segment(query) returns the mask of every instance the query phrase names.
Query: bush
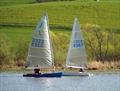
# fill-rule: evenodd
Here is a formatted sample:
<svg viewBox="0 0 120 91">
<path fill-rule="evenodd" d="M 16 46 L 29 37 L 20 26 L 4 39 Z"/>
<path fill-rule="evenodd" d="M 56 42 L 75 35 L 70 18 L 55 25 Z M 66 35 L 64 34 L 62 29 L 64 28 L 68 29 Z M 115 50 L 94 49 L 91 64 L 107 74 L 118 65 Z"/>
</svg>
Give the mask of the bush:
<svg viewBox="0 0 120 91">
<path fill-rule="evenodd" d="M 0 33 L 0 64 L 1 66 L 6 65 L 14 64 L 12 63 L 14 62 L 12 57 L 14 56 L 12 56 L 13 54 L 11 50 L 11 45 L 5 34 Z"/>
<path fill-rule="evenodd" d="M 27 57 L 25 56 L 27 56 L 28 48 L 28 42 L 24 41 L 25 40 L 20 40 L 20 42 L 18 44 L 16 51 L 16 62 L 17 66 L 23 66 L 25 63 Z"/>
<path fill-rule="evenodd" d="M 66 59 L 68 47 L 70 46 L 66 46 L 69 44 L 69 39 L 68 41 L 69 37 L 69 33 L 61 32 L 54 32 L 53 34 L 52 32 L 53 46 L 54 58 L 56 66 L 58 64 L 64 64 Z"/>
<path fill-rule="evenodd" d="M 120 39 L 120 35 L 110 31 L 111 30 L 110 28 L 108 32 L 107 30 L 100 27 L 101 26 L 88 24 L 84 26 L 82 26 L 82 30 L 84 30 L 85 40 L 87 50 L 89 57 L 89 58 L 99 61 L 109 61 L 118 60 L 119 62 L 120 58 L 118 55 L 120 54 L 120 53 L 118 49 L 120 48 L 120 47 L 117 46 L 120 46 L 120 42 L 119 44 Z"/>
</svg>

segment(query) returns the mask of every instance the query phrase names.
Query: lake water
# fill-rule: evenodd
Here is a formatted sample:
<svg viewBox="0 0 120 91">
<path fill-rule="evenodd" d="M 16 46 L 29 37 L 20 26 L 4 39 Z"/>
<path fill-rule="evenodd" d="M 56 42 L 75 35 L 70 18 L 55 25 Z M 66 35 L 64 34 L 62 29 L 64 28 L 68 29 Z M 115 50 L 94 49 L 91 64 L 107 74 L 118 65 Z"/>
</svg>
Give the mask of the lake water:
<svg viewBox="0 0 120 91">
<path fill-rule="evenodd" d="M 120 91 L 120 73 L 109 74 L 101 73 L 94 74 L 94 76 L 86 77 L 70 77 L 54 78 L 30 78 L 22 77 L 22 75 L 21 73 L 17 74 L 19 73 L 4 72 L 1 72 L 0 75 L 0 91 Z"/>
</svg>

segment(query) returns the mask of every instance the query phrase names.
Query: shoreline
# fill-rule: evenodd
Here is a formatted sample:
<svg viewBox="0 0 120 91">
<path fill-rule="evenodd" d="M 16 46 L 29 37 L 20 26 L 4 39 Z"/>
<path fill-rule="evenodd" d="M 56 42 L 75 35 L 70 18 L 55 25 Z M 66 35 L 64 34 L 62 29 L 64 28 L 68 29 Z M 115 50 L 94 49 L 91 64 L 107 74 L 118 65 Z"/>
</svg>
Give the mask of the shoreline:
<svg viewBox="0 0 120 91">
<path fill-rule="evenodd" d="M 103 62 L 90 61 L 92 62 L 88 62 L 87 67 L 88 68 L 84 70 L 87 72 L 120 72 L 120 61 L 116 62 L 114 61 L 110 62 L 106 62 L 102 63 Z M 0 66 L 0 72 L 31 72 L 34 70 L 27 69 L 23 66 L 9 65 L 2 65 L 4 66 Z M 69 71 L 78 72 L 79 69 L 71 68 L 66 68 L 66 70 L 63 64 L 59 65 L 56 65 L 55 68 L 56 71 Z M 54 71 L 54 68 L 50 67 L 52 68 L 47 69 L 43 68 L 45 69 L 41 69 L 41 72 L 47 72 Z"/>
<path fill-rule="evenodd" d="M 13 67 L 15 68 L 10 68 L 0 69 L 0 73 L 3 72 L 15 72 L 19 73 L 17 72 L 22 73 L 29 73 L 30 71 L 30 73 L 34 71 L 31 69 L 32 70 L 28 69 L 27 69 L 23 67 Z M 91 69 L 86 69 L 85 72 L 96 73 L 120 73 L 120 69 L 116 69 L 110 68 L 112 69 L 95 69 L 97 70 Z M 78 69 L 67 69 L 65 71 L 70 71 L 68 72 L 72 71 L 70 72 L 74 71 L 72 72 L 78 72 Z M 63 69 L 56 69 L 56 71 L 63 71 L 65 70 Z M 42 72 L 46 72 L 50 70 L 42 70 Z"/>
</svg>

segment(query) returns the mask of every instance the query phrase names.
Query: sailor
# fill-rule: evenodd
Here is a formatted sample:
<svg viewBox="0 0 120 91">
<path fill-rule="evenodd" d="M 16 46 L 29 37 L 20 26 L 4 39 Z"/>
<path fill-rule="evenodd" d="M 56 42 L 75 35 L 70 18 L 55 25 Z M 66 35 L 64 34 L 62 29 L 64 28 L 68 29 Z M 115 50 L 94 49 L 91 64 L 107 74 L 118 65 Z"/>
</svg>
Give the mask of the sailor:
<svg viewBox="0 0 120 91">
<path fill-rule="evenodd" d="M 39 68 L 35 68 L 34 71 L 35 74 L 40 74 L 40 69 Z M 36 65 L 36 67 L 39 67 L 39 65 Z"/>
<path fill-rule="evenodd" d="M 79 72 L 83 72 L 85 71 L 81 68 L 80 67 Z"/>
</svg>

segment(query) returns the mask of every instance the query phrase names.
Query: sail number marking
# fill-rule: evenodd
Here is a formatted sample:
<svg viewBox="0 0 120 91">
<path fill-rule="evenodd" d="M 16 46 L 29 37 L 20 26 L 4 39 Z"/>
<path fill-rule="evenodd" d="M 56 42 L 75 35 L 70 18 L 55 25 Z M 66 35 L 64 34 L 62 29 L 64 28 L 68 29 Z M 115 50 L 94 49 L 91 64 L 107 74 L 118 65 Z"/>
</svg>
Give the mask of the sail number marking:
<svg viewBox="0 0 120 91">
<path fill-rule="evenodd" d="M 32 42 L 31 46 L 34 47 L 43 47 L 44 41 L 43 39 L 37 39 L 33 38 L 32 41 Z"/>
<path fill-rule="evenodd" d="M 74 40 L 73 43 L 73 47 L 75 48 L 79 48 L 83 47 L 83 40 Z"/>
</svg>

